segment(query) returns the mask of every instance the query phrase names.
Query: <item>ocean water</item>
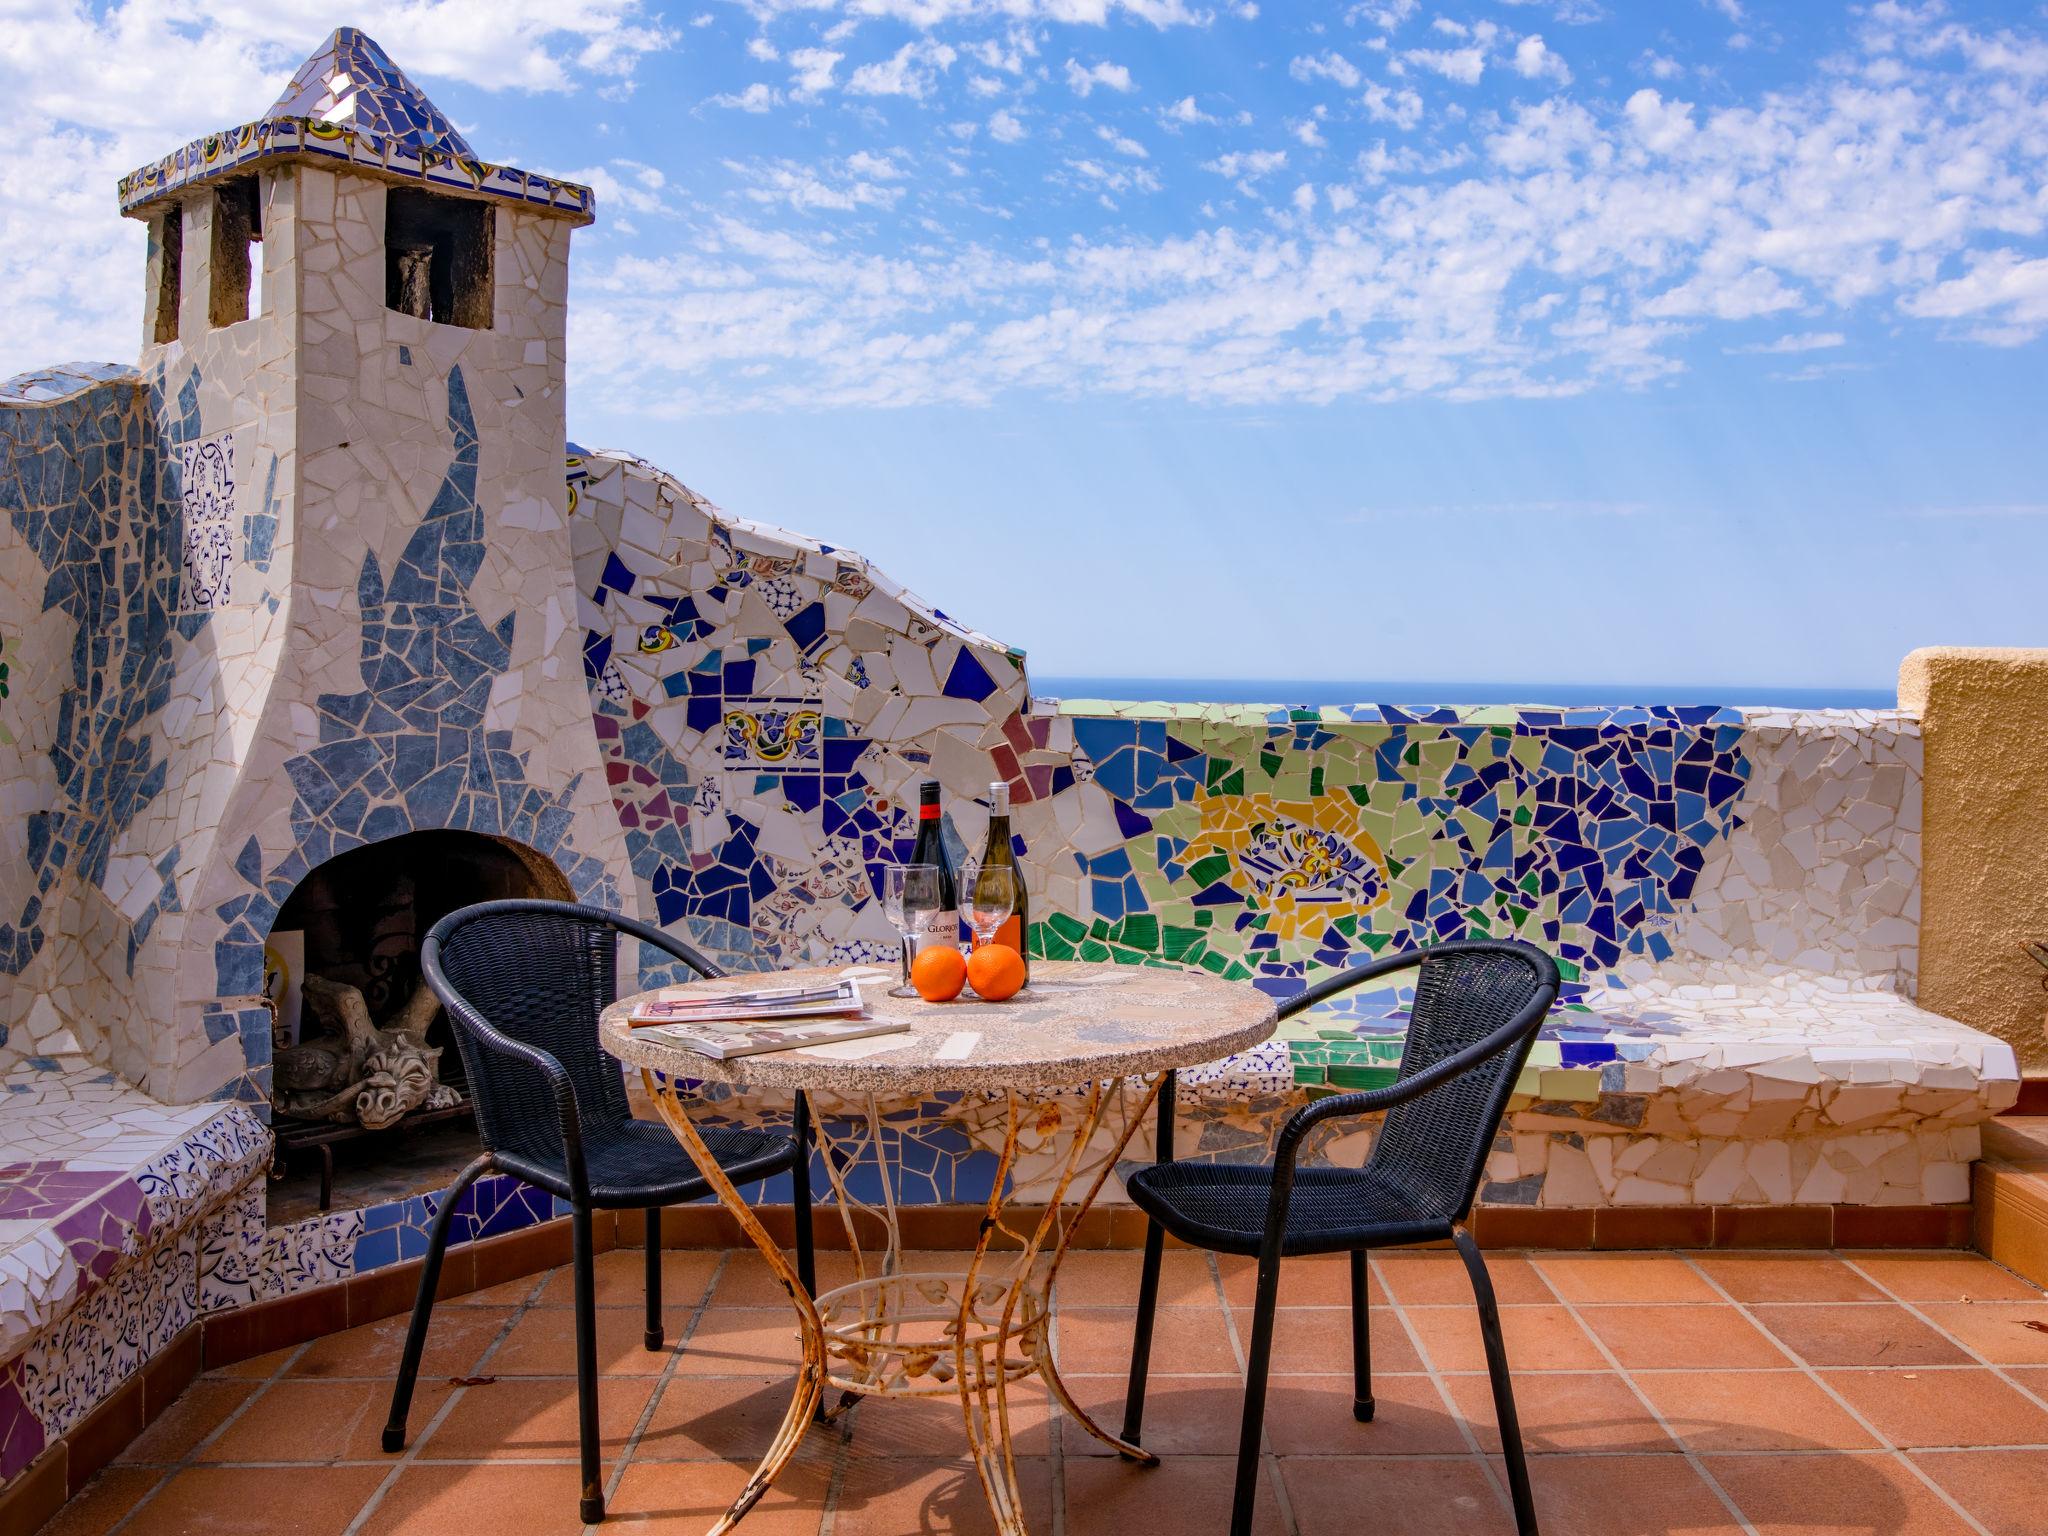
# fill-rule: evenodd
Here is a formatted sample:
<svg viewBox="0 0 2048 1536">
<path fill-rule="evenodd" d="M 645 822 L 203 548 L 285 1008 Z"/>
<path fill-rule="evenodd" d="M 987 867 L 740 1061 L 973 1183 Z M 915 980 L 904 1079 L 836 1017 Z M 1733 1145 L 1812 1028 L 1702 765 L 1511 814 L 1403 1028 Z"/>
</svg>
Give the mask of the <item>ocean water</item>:
<svg viewBox="0 0 2048 1536">
<path fill-rule="evenodd" d="M 1805 709 L 1895 709 L 1894 690 L 1844 687 L 1613 685 L 1478 682 L 1449 684 L 1375 680 L 1323 681 L 1292 679 L 1186 679 L 1130 677 L 1057 677 L 1031 674 L 1031 689 L 1038 697 L 1183 703 L 1268 704 L 1301 707 L 1387 703 L 1401 705 L 1526 704 L 1549 705 L 1760 705 Z"/>
</svg>

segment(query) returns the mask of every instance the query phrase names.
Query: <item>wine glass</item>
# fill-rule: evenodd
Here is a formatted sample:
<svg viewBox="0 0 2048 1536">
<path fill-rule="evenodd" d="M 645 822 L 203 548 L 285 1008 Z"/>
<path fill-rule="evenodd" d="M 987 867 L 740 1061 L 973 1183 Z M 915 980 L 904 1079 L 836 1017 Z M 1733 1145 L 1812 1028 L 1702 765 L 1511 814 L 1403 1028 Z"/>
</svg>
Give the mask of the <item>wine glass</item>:
<svg viewBox="0 0 2048 1536">
<path fill-rule="evenodd" d="M 902 960 L 902 982 L 886 995 L 900 998 L 917 997 L 917 991 L 909 984 L 914 935 L 926 929 L 940 905 L 940 871 L 932 865 L 890 865 L 885 872 L 883 897 L 885 912 L 900 937 Z"/>
<path fill-rule="evenodd" d="M 968 915 L 974 936 L 974 949 L 982 948 L 993 942 L 996 933 L 1015 911 L 1016 903 L 1015 870 L 1007 865 L 984 864 L 969 875 L 968 882 Z"/>
</svg>

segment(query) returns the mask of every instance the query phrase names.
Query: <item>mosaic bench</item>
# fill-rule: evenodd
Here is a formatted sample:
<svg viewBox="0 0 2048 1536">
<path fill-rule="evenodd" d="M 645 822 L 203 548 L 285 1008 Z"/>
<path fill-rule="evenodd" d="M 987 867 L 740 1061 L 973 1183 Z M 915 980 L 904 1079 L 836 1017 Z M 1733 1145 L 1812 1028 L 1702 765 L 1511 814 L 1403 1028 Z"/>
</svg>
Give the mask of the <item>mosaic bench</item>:
<svg viewBox="0 0 2048 1536">
<path fill-rule="evenodd" d="M 1555 1011 L 1524 1070 L 1481 1195 L 1482 1203 L 1552 1206 L 1768 1204 L 1929 1205 L 1968 1201 L 1981 1122 L 2017 1101 L 2019 1072 L 2010 1046 L 1882 990 L 1855 990 L 1832 978 L 1796 974 L 1680 985 L 1639 978 L 1633 985 L 1579 988 Z M 1255 1051 L 1184 1076 L 1208 1107 L 1236 1098 L 1274 1118 L 1296 1097 L 1382 1086 L 1394 1080 L 1405 1035 L 1403 996 L 1381 992 L 1341 998 L 1283 1024 L 1281 1033 Z M 1339 1164 L 1362 1160 L 1371 1136 L 1355 1129 L 1323 1144 L 1322 1156 Z"/>
<path fill-rule="evenodd" d="M 203 1273 L 231 1248 L 252 1214 L 259 1229 L 270 1135 L 249 1109 L 235 1103 L 163 1106 L 100 1068 L 31 1057 L 0 1072 L 0 1485 L 16 1476 L 51 1442 L 63 1435 L 207 1310 Z"/>
</svg>

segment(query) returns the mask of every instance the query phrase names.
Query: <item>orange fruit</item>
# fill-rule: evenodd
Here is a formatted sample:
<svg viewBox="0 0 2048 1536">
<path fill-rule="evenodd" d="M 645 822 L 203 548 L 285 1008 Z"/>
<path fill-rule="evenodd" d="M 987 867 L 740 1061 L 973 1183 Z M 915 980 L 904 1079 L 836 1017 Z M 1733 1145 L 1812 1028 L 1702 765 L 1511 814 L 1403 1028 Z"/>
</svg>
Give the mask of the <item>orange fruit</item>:
<svg viewBox="0 0 2048 1536">
<path fill-rule="evenodd" d="M 1025 964 L 1019 952 L 1006 945 L 993 943 L 976 950 L 966 963 L 966 979 L 968 984 L 981 999 L 992 1002 L 1009 998 L 1021 990 L 1026 978 Z"/>
<path fill-rule="evenodd" d="M 911 970 L 912 987 L 927 1001 L 949 1001 L 958 997 L 968 974 L 968 963 L 955 946 L 941 942 L 922 949 L 913 962 Z"/>
</svg>

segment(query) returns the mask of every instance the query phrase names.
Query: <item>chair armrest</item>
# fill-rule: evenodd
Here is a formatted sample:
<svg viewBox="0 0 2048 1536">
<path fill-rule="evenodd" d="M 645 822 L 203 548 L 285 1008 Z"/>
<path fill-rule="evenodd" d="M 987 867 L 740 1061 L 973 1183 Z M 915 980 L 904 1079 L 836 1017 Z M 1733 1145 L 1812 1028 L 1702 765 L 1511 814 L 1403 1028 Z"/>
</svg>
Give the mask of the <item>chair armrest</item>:
<svg viewBox="0 0 2048 1536">
<path fill-rule="evenodd" d="M 1278 1009 L 1278 1018 L 1286 1019 L 1367 981 L 1420 965 L 1439 945 L 1406 950 L 1336 972 L 1283 1002 Z"/>
<path fill-rule="evenodd" d="M 587 1201 L 589 1189 L 580 1133 L 580 1118 L 571 1077 L 558 1059 L 550 1053 L 500 1033 L 447 982 L 439 967 L 438 947 L 430 937 L 422 953 L 422 967 L 445 1008 L 459 1016 L 462 1025 L 478 1048 L 518 1062 L 541 1077 L 553 1098 L 569 1184 L 579 1200 Z"/>
<path fill-rule="evenodd" d="M 614 928 L 681 961 L 703 977 L 711 979 L 729 974 L 686 942 L 653 925 L 616 913 L 591 909 Z"/>
</svg>

